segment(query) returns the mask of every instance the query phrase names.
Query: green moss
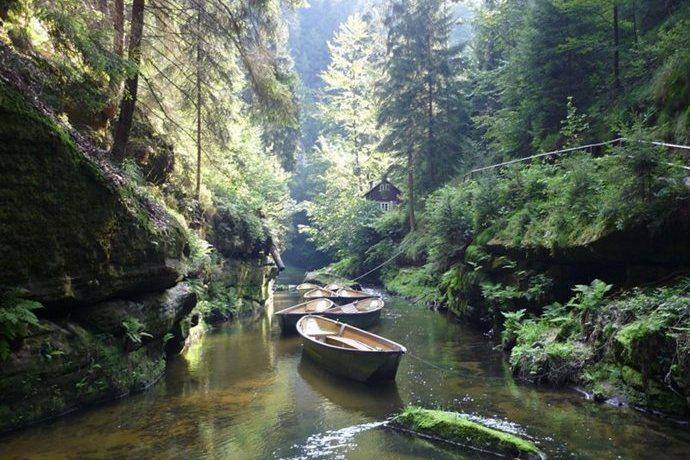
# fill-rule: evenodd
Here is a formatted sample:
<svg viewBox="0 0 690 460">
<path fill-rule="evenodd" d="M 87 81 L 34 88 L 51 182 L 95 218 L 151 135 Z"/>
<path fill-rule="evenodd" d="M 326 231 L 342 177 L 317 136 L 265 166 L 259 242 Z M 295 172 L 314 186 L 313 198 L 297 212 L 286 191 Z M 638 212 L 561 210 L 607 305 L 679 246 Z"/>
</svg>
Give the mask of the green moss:
<svg viewBox="0 0 690 460">
<path fill-rule="evenodd" d="M 0 137 L 4 140 L 0 145 L 0 179 L 6 186 L 0 190 L 0 238 L 4 243 L 0 248 L 0 257 L 4 262 L 0 268 L 0 280 L 7 285 L 27 287 L 35 299 L 52 301 L 63 300 L 91 301 L 109 297 L 121 290 L 136 289 L 138 272 L 160 277 L 158 284 L 170 284 L 176 277 L 172 264 L 181 257 L 184 240 L 180 228 L 167 214 L 164 209 L 131 188 L 122 177 L 109 173 L 106 168 L 80 150 L 68 132 L 52 118 L 42 113 L 14 88 L 0 82 Z"/>
<path fill-rule="evenodd" d="M 451 443 L 519 458 L 539 458 L 541 454 L 537 447 L 531 442 L 515 435 L 494 429 L 469 420 L 458 413 L 435 410 L 431 410 L 410 406 L 394 418 L 393 422 L 405 429 Z"/>
</svg>

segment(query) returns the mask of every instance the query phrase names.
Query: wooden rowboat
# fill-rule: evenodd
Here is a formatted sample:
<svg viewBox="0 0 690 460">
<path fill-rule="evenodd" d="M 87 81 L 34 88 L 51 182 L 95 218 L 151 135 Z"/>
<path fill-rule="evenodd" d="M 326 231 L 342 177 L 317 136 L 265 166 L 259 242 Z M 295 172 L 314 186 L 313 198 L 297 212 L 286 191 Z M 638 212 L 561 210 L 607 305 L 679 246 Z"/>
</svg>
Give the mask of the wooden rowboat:
<svg viewBox="0 0 690 460">
<path fill-rule="evenodd" d="M 303 297 L 306 299 L 331 298 L 335 297 L 334 291 L 327 290 L 323 288 L 317 287 L 317 288 L 310 290 L 303 294 Z"/>
<path fill-rule="evenodd" d="M 307 292 L 314 289 L 319 289 L 320 287 L 321 286 L 311 283 L 303 283 L 296 286 L 296 290 L 298 291 L 300 295 L 302 295 Z"/>
<path fill-rule="evenodd" d="M 327 298 L 341 305 L 364 299 L 377 297 L 377 294 L 370 294 L 363 291 L 360 291 L 348 288 L 342 288 L 337 291 L 333 291 L 322 288 L 318 288 L 307 292 L 302 296 L 306 299 Z"/>
<path fill-rule="evenodd" d="M 352 289 L 348 288 L 342 288 L 335 292 L 335 294 L 332 299 L 337 303 L 349 303 L 358 300 L 377 297 L 377 294 L 370 294 L 366 292 Z"/>
<path fill-rule="evenodd" d="M 323 367 L 331 372 L 341 376 L 364 382 L 391 380 L 395 378 L 401 357 L 406 351 L 405 347 L 392 341 L 346 324 L 323 317 L 310 315 L 300 319 L 297 324 L 297 331 L 302 336 L 304 345 L 304 354 Z"/>
<path fill-rule="evenodd" d="M 321 316 L 343 322 L 356 327 L 365 329 L 376 323 L 379 319 L 385 302 L 379 298 L 368 298 L 347 304 L 339 306 L 335 306 L 321 313 Z"/>
<path fill-rule="evenodd" d="M 307 315 L 317 313 L 321 313 L 335 306 L 334 302 L 328 299 L 320 298 L 301 303 L 284 309 L 275 313 L 279 319 L 281 330 L 286 334 L 294 334 L 296 330 L 296 324 L 298 320 Z"/>
</svg>

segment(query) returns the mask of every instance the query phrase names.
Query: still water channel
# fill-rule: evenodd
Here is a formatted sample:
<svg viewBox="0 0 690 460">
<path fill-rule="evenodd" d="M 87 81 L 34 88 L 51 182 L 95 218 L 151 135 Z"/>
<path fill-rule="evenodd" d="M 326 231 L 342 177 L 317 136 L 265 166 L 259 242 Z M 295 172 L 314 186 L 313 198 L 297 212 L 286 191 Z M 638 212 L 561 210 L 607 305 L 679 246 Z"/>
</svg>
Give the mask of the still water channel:
<svg viewBox="0 0 690 460">
<path fill-rule="evenodd" d="M 519 384 L 512 379 L 502 357 L 482 335 L 448 317 L 395 297 L 387 299 L 381 323 L 372 330 L 405 345 L 410 353 L 403 358 L 395 384 L 372 386 L 338 380 L 302 358 L 299 338 L 282 338 L 270 310 L 262 317 L 219 327 L 178 358 L 169 361 L 167 375 L 148 391 L 0 438 L 0 458 L 167 458 L 280 459 L 345 458 L 351 459 L 480 458 L 476 452 L 455 452 L 387 429 L 380 424 L 403 406 L 411 403 L 459 411 L 534 440 L 552 458 L 663 458 L 690 459 L 690 428 L 625 409 L 614 408 L 589 402 L 574 392 L 552 390 Z M 277 292 L 272 311 L 296 303 L 295 293 Z M 285 284 L 299 282 L 293 271 L 278 282 Z"/>
</svg>

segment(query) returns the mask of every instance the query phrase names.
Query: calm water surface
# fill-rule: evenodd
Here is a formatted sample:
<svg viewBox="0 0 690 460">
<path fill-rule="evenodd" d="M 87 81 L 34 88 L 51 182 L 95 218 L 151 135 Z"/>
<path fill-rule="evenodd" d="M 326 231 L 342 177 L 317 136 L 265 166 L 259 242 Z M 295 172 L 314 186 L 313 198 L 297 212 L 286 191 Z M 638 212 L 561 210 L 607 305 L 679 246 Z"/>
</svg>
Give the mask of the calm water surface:
<svg viewBox="0 0 690 460">
<path fill-rule="evenodd" d="M 403 358 L 396 383 L 371 387 L 335 379 L 301 357 L 300 339 L 282 337 L 270 311 L 263 317 L 220 327 L 197 343 L 186 354 L 170 361 L 166 377 L 148 391 L 0 438 L 0 458 L 174 458 L 287 459 L 342 458 L 354 459 L 479 458 L 477 453 L 452 451 L 382 428 L 381 423 L 408 403 L 459 411 L 534 440 L 552 458 L 663 458 L 690 459 L 690 429 L 632 411 L 592 403 L 573 393 L 515 384 L 501 356 L 482 335 L 442 314 L 432 312 L 398 298 L 389 298 L 380 324 L 373 331 L 400 342 L 411 352 Z M 295 293 L 280 292 L 275 294 L 275 311 L 296 302 Z M 287 275 L 280 282 L 293 283 L 300 280 Z"/>
</svg>

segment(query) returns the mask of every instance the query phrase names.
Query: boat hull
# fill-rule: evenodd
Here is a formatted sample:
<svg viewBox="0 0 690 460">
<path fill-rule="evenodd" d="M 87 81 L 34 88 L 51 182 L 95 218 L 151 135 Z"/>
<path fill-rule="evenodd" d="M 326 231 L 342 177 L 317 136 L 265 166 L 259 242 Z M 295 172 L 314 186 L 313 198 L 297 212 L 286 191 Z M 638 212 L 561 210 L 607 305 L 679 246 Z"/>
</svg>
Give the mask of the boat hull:
<svg viewBox="0 0 690 460">
<path fill-rule="evenodd" d="M 370 312 L 350 313 L 330 313 L 326 311 L 318 313 L 318 315 L 360 328 L 367 328 L 379 321 L 382 309 L 378 309 Z M 313 313 L 306 312 L 302 313 L 287 313 L 278 315 L 281 330 L 284 335 L 292 335 L 297 334 L 296 324 L 302 317 L 315 314 Z"/>
<path fill-rule="evenodd" d="M 366 383 L 394 380 L 404 351 L 394 351 L 382 353 L 363 353 L 356 350 L 335 349 L 305 338 L 303 339 L 304 347 L 304 355 L 330 372 L 343 377 Z"/>
<path fill-rule="evenodd" d="M 382 308 L 375 309 L 377 310 L 354 313 L 332 313 L 325 311 L 319 314 L 321 316 L 354 326 L 358 328 L 365 329 L 370 327 L 380 320 Z"/>
<path fill-rule="evenodd" d="M 277 315 L 279 319 L 279 322 L 282 334 L 287 335 L 292 335 L 297 334 L 296 325 L 299 320 L 303 317 L 308 315 L 311 313 L 295 313 L 289 314 L 285 314 Z"/>
</svg>

